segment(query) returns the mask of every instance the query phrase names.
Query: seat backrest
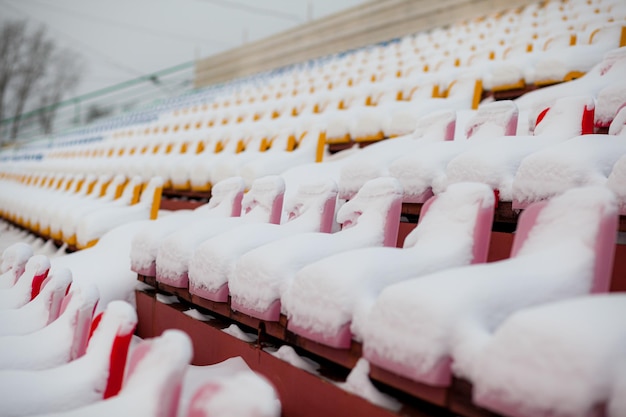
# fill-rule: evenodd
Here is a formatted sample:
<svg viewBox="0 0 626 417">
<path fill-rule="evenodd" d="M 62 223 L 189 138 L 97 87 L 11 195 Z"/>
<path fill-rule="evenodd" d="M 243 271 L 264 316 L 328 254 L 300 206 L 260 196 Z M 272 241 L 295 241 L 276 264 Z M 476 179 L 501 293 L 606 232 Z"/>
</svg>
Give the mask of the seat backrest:
<svg viewBox="0 0 626 417">
<path fill-rule="evenodd" d="M 456 183 L 449 186 L 445 192 L 430 198 L 425 202 L 421 209 L 417 227 L 406 237 L 404 244 L 405 248 L 424 245 L 429 246 L 429 237 L 437 239 L 444 232 L 446 240 L 459 242 L 467 236 L 471 229 L 471 264 L 486 262 L 488 253 L 495 208 L 496 198 L 493 190 L 485 184 L 477 183 Z"/>
<path fill-rule="evenodd" d="M 211 190 L 211 198 L 205 209 L 201 209 L 210 211 L 211 216 L 226 216 L 237 217 L 241 215 L 242 209 L 242 202 L 245 186 L 244 180 L 240 177 L 232 177 L 221 181 L 214 185 Z"/>
<path fill-rule="evenodd" d="M 59 316 L 70 315 L 73 325 L 73 338 L 70 353 L 70 357 L 72 360 L 83 356 L 86 350 L 90 331 L 90 327 L 93 315 L 99 299 L 99 293 L 95 285 L 82 283 L 81 285 L 74 285 L 71 291 L 62 300 L 59 312 Z"/>
<path fill-rule="evenodd" d="M 626 86 L 622 83 L 616 83 L 608 86 L 599 91 L 596 98 L 595 121 L 595 126 L 598 128 L 606 128 L 610 126 L 612 121 L 614 120 L 620 109 L 624 108 L 626 105 Z"/>
<path fill-rule="evenodd" d="M 19 277 L 24 273 L 26 263 L 33 255 L 33 250 L 31 246 L 22 242 L 18 242 L 4 249 L 2 256 L 2 260 L 0 264 L 0 272 L 4 278 L 5 273 L 8 275 L 7 280 L 11 281 L 8 286 L 14 285 Z"/>
<path fill-rule="evenodd" d="M 244 195 L 242 203 L 242 216 L 246 222 L 266 222 L 280 225 L 285 188 L 285 184 L 283 178 L 279 176 L 267 176 L 258 179 L 253 182 L 250 190 Z"/>
<path fill-rule="evenodd" d="M 304 222 L 317 225 L 317 231 L 327 233 L 332 232 L 338 190 L 335 181 L 330 179 L 300 185 L 297 193 L 294 197 L 284 215 L 287 222 Z"/>
<path fill-rule="evenodd" d="M 161 198 L 164 182 L 161 177 L 156 176 L 150 179 L 141 192 L 141 196 L 138 203 L 150 207 L 150 219 L 153 220 L 158 217 L 158 212 L 160 205 Z"/>
<path fill-rule="evenodd" d="M 115 199 L 120 197 L 123 193 L 124 187 L 127 181 L 126 176 L 119 174 L 114 177 L 106 187 L 106 190 L 102 198 L 105 201 L 111 201 Z"/>
<path fill-rule="evenodd" d="M 552 106 L 543 109 L 538 115 L 536 120 L 533 134 L 536 136 L 544 136 L 550 138 L 561 138 L 566 139 L 586 134 L 592 134 L 594 130 L 594 124 L 595 102 L 592 96 L 570 96 L 556 100 Z"/>
<path fill-rule="evenodd" d="M 456 124 L 456 112 L 452 110 L 443 110 L 434 112 L 420 118 L 417 122 L 416 128 L 412 134 L 413 137 L 418 140 L 433 141 L 449 141 L 454 139 Z"/>
<path fill-rule="evenodd" d="M 380 228 L 383 233 L 383 246 L 396 247 L 402 203 L 402 187 L 397 179 L 392 177 L 380 177 L 366 182 L 357 193 L 354 198 L 345 203 L 337 212 L 337 222 L 341 225 L 343 230 L 358 226 Z"/>
<path fill-rule="evenodd" d="M 611 123 L 609 127 L 609 135 L 621 136 L 626 135 L 626 105 L 624 105 L 618 112 L 615 117 Z"/>
<path fill-rule="evenodd" d="M 72 276 L 71 271 L 67 268 L 62 267 L 56 269 L 50 277 L 48 282 L 39 295 L 44 297 L 47 304 L 48 316 L 47 324 L 49 324 L 59 317 L 61 310 L 61 306 L 70 288 L 72 281 Z"/>
<path fill-rule="evenodd" d="M 609 288 L 615 249 L 616 233 L 618 221 L 617 203 L 613 194 L 607 189 L 603 187 L 584 187 L 570 190 L 563 194 L 548 201 L 534 203 L 527 207 L 519 218 L 514 240 L 511 251 L 511 258 L 535 252 L 548 251 L 555 246 L 577 240 L 594 251 L 594 260 L 593 281 L 591 289 L 592 293 L 607 292 Z"/>
<path fill-rule="evenodd" d="M 155 407 L 157 411 L 157 417 L 175 417 L 177 413 L 184 374 L 192 356 L 192 348 L 190 339 L 184 332 L 176 330 L 166 330 L 160 337 L 141 341 L 133 350 L 129 359 L 122 392 L 123 395 L 133 395 L 135 390 L 144 393 L 149 389 L 153 388 L 152 394 L 158 403 Z"/>
<path fill-rule="evenodd" d="M 142 180 L 140 176 L 133 176 L 123 187 L 123 191 L 121 195 L 115 200 L 120 203 L 126 205 L 131 205 L 136 203 L 139 201 L 142 187 Z"/>
<path fill-rule="evenodd" d="M 515 103 L 509 100 L 504 100 L 481 105 L 476 113 L 468 122 L 465 129 L 466 137 L 473 140 L 480 139 L 489 139 L 504 136 L 513 136 L 516 134 L 518 121 L 518 109 Z"/>
<path fill-rule="evenodd" d="M 117 395 L 121 388 L 127 359 L 127 355 L 130 344 L 137 322 L 137 315 L 133 307 L 128 303 L 117 300 L 109 303 L 104 311 L 94 319 L 89 334 L 89 339 L 87 349 L 87 355 L 96 357 L 95 361 L 104 358 L 109 360 L 107 383 L 102 399 Z"/>
</svg>

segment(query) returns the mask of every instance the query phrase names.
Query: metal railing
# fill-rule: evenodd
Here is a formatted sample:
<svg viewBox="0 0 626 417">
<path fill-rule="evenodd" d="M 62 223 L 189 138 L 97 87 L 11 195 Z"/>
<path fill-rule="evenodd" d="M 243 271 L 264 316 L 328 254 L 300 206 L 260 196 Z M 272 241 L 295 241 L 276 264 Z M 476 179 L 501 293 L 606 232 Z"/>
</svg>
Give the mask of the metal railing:
<svg viewBox="0 0 626 417">
<path fill-rule="evenodd" d="M 153 111 L 159 102 L 183 95 L 187 92 L 193 91 L 194 67 L 194 62 L 187 62 L 172 67 L 136 78 L 105 88 L 61 101 L 54 104 L 29 111 L 17 117 L 11 117 L 0 121 L 0 142 L 11 145 L 19 145 L 67 132 L 75 131 L 88 124 L 92 126 L 97 124 L 98 120 L 108 120 L 128 118 L 134 113 L 139 114 Z M 56 109 L 52 132 L 45 135 L 39 120 L 41 113 Z M 12 124 L 16 121 L 20 123 L 19 135 L 13 141 L 9 138 Z"/>
</svg>

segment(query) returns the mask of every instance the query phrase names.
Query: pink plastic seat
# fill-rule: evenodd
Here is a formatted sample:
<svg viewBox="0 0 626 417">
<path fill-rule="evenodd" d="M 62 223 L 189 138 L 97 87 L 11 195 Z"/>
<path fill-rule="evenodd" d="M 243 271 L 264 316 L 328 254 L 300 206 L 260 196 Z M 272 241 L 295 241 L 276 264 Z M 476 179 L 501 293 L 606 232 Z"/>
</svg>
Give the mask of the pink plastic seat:
<svg viewBox="0 0 626 417">
<path fill-rule="evenodd" d="M 396 246 L 401 204 L 401 190 L 396 180 L 389 177 L 382 177 L 368 182 L 364 185 L 355 198 L 344 204 L 337 213 L 337 222 L 342 224 L 342 230 L 335 233 L 303 233 L 288 237 L 263 245 L 244 254 L 236 264 L 237 286 L 231 289 L 232 297 L 237 309 L 245 310 L 246 314 L 272 321 L 278 321 L 281 308 L 280 300 L 284 285 L 288 286 L 296 272 L 304 266 L 329 255 L 367 246 Z"/>
<path fill-rule="evenodd" d="M 558 416 L 575 417 L 622 416 L 623 412 L 609 406 L 611 400 L 623 403 L 622 391 L 618 385 L 624 375 L 622 366 L 625 356 L 622 346 L 626 338 L 626 331 L 617 318 L 626 314 L 626 297 L 621 292 L 601 295 L 579 297 L 520 310 L 509 318 L 498 328 L 481 353 L 476 366 L 480 370 L 473 382 L 473 402 L 479 406 L 509 417 L 549 417 Z"/>
<path fill-rule="evenodd" d="M 0 265 L 0 289 L 6 289 L 12 287 L 16 283 L 18 279 L 24 272 L 26 263 L 33 254 L 32 247 L 26 243 L 18 242 L 8 247 L 3 251 L 2 258 Z"/>
<path fill-rule="evenodd" d="M 264 378 L 249 372 L 241 372 L 219 380 L 205 383 L 198 388 L 191 399 L 186 415 L 188 417 L 228 417 L 232 416 L 243 417 L 279 417 L 281 413 L 281 405 L 273 386 Z M 234 402 L 232 398 L 238 398 Z"/>
<path fill-rule="evenodd" d="M 452 361 L 456 370 L 471 378 L 473 355 L 469 354 L 468 346 L 473 329 L 488 335 L 509 315 L 522 308 L 578 295 L 608 291 L 615 247 L 615 232 L 618 220 L 614 197 L 602 188 L 575 189 L 549 202 L 536 203 L 528 207 L 520 217 L 510 259 L 487 264 L 451 269 L 388 287 L 378 298 L 370 316 L 364 339 L 364 355 L 371 363 L 407 378 L 431 385 L 443 387 L 450 385 L 452 374 Z M 395 343 L 397 333 L 418 332 L 423 341 L 412 346 L 410 336 L 401 347 Z M 383 309 L 385 317 L 398 317 L 403 312 L 411 315 L 411 322 L 391 323 L 381 316 Z M 574 230 L 569 222 L 574 218 L 579 222 L 589 222 L 586 226 Z M 442 341 L 442 346 L 434 351 L 437 341 Z M 407 304 L 410 295 L 412 304 Z M 399 353 L 390 353 L 396 348 Z"/>
<path fill-rule="evenodd" d="M 337 348 L 348 348 L 355 334 L 360 340 L 360 331 L 372 301 L 385 287 L 397 282 L 439 270 L 464 265 L 486 262 L 490 239 L 495 203 L 493 192 L 482 184 L 468 184 L 452 185 L 447 191 L 428 200 L 423 206 L 418 225 L 407 237 L 404 248 L 364 248 L 325 258 L 305 267 L 297 273 L 292 284 L 290 297 L 293 301 L 293 307 L 290 311 L 289 328 L 296 333 L 322 344 Z"/>
<path fill-rule="evenodd" d="M 59 316 L 56 320 L 36 331 L 25 334 L 8 335 L 1 338 L 0 349 L 2 353 L 0 360 L 0 369 L 28 369 L 32 370 L 53 368 L 69 362 L 82 356 L 85 352 L 92 316 L 99 298 L 98 290 L 94 286 L 86 285 L 76 288 L 63 298 L 59 311 Z M 47 345 L 47 349 L 41 350 L 41 345 Z"/>
<path fill-rule="evenodd" d="M 23 416 L 36 414 L 66 411 L 87 405 L 116 395 L 121 388 L 129 345 L 137 322 L 136 312 L 132 306 L 122 301 L 111 301 L 101 317 L 95 320 L 86 353 L 80 357 L 68 363 L 52 368 L 40 370 L 10 370 L 0 371 L 0 385 L 11 386 L 11 390 L 0 391 L 0 400 L 3 414 L 9 416 Z M 89 328 L 80 336 L 89 337 Z M 43 341 L 38 347 L 44 346 Z"/>
<path fill-rule="evenodd" d="M 60 313 L 62 301 L 69 290 L 72 279 L 71 272 L 66 268 L 58 268 L 50 277 L 43 289 L 32 301 L 17 309 L 4 310 L 0 310 L 0 336 L 13 335 L 21 335 L 31 333 L 42 328 L 56 320 Z"/>
<path fill-rule="evenodd" d="M 445 178 L 446 167 L 451 160 L 466 150 L 485 141 L 496 140 L 505 136 L 515 136 L 518 124 L 518 109 L 513 101 L 501 101 L 483 104 L 467 123 L 465 127 L 465 136 L 469 141 L 451 141 L 430 144 L 422 147 L 415 153 L 396 159 L 390 166 L 390 174 L 399 179 L 404 189 L 404 196 L 403 201 L 409 203 L 424 203 L 435 194 L 444 190 L 446 186 L 438 184 Z"/>
<path fill-rule="evenodd" d="M 127 371 L 124 380 L 123 386 L 120 392 L 103 400 L 65 412 L 59 414 L 59 416 L 70 417 L 89 416 L 98 417 L 127 415 L 149 417 L 176 417 L 183 376 L 192 355 L 192 347 L 188 336 L 177 330 L 167 330 L 159 337 L 141 341 L 132 351 L 129 358 Z"/>
<path fill-rule="evenodd" d="M 193 224 L 171 235 L 160 245 L 156 261 L 157 281 L 174 287 L 185 288 L 189 286 L 189 264 L 196 249 L 203 242 L 219 234 L 245 223 L 265 223 L 280 224 L 284 194 L 284 182 L 280 176 L 269 176 L 256 180 L 253 184 L 251 189 L 245 195 L 242 201 L 241 216 L 237 218 L 223 219 L 206 219 L 200 224 Z"/>
<path fill-rule="evenodd" d="M 34 298 L 40 291 L 46 280 L 50 267 L 50 261 L 45 255 L 36 255 L 29 258 L 26 264 L 25 269 L 15 285 L 7 289 L 0 290 L 0 310 L 18 308 L 23 306 Z"/>
</svg>

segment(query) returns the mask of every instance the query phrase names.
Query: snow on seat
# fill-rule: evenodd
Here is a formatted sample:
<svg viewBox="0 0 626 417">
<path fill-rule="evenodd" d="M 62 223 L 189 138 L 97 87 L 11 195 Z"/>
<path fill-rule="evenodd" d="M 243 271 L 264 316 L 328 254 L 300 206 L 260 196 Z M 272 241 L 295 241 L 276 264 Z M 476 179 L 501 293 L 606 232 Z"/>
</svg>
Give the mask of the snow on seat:
<svg viewBox="0 0 626 417">
<path fill-rule="evenodd" d="M 626 109 L 625 111 L 626 106 L 623 106 L 618 112 L 615 116 L 609 127 L 608 135 L 621 136 L 626 135 Z"/>
<path fill-rule="evenodd" d="M 241 216 L 226 218 L 208 218 L 197 224 L 192 224 L 168 236 L 159 247 L 156 259 L 156 277 L 158 281 L 171 286 L 182 288 L 186 288 L 189 284 L 188 274 L 190 261 L 196 248 L 203 242 L 217 235 L 225 232 L 243 223 L 255 223 L 259 222 L 280 224 L 285 189 L 283 178 L 276 176 L 268 176 L 257 180 L 253 184 L 251 189 L 243 196 Z"/>
<path fill-rule="evenodd" d="M 626 215 L 626 154 L 624 154 L 615 162 L 606 182 L 606 186 L 614 193 L 618 200 L 619 211 L 621 215 Z M 626 117 L 626 111 L 622 112 Z M 622 135 L 621 137 L 626 137 L 626 135 Z M 626 129 L 623 130 L 626 134 Z"/>
<path fill-rule="evenodd" d="M 532 136 L 514 136 L 497 138 L 475 144 L 467 150 L 450 160 L 446 168 L 444 183 L 450 184 L 456 182 L 473 181 L 486 183 L 494 189 L 499 191 L 499 198 L 504 201 L 511 201 L 513 197 L 513 179 L 523 158 L 528 155 L 544 148 L 558 144 L 574 137 L 593 133 L 593 117 L 595 105 L 592 97 L 586 96 L 575 96 L 557 100 L 554 105 L 541 113 L 539 121 L 536 125 Z"/>
<path fill-rule="evenodd" d="M 321 161 L 321 155 L 320 148 L 325 144 L 319 142 L 323 140 L 323 134 L 319 131 L 319 127 L 315 126 L 305 127 L 303 123 L 300 127 L 302 131 L 296 130 L 293 135 L 282 138 L 287 140 L 286 145 L 277 137 L 272 143 L 271 147 L 260 156 L 254 160 L 252 160 L 241 166 L 240 173 L 245 180 L 247 184 L 251 184 L 255 179 L 270 175 L 278 175 L 293 167 L 299 166 L 308 163 L 317 162 Z"/>
<path fill-rule="evenodd" d="M 605 415 L 617 417 L 623 414 L 600 411 L 606 407 L 619 375 L 619 367 L 626 359 L 623 347 L 626 342 L 626 331 L 617 318 L 626 315 L 626 296 L 622 294 L 609 294 L 575 298 L 520 310 L 512 315 L 498 327 L 475 360 L 476 373 L 473 382 L 473 399 L 477 405 L 510 417 L 587 417 Z"/>
<path fill-rule="evenodd" d="M 241 143 L 241 148 L 237 153 L 226 155 L 212 164 L 209 177 L 212 184 L 217 183 L 225 179 L 235 176 L 241 176 L 241 167 L 248 162 L 263 158 L 268 149 L 269 145 L 273 142 L 271 127 L 263 123 L 257 123 L 253 125 L 245 126 L 245 139 Z"/>
<path fill-rule="evenodd" d="M 244 183 L 241 177 L 233 177 L 216 184 L 211 191 L 211 197 L 208 203 L 201 206 L 192 211 L 186 210 L 181 210 L 164 217 L 159 218 L 147 225 L 132 238 L 130 255 L 131 261 L 131 269 L 139 274 L 147 276 L 156 276 L 156 260 L 159 246 L 164 238 L 180 229 L 184 228 L 195 222 L 202 222 L 204 218 L 223 217 L 238 217 L 241 213 L 241 204 L 244 192 Z"/>
<path fill-rule="evenodd" d="M 69 362 L 83 355 L 86 347 L 88 333 L 94 311 L 99 299 L 99 293 L 94 285 L 86 285 L 76 286 L 61 302 L 59 307 L 59 317 L 51 323 L 33 332 L 24 334 L 8 335 L 0 337 L 1 342 L 0 347 L 2 355 L 0 362 L 0 369 L 4 370 L 11 369 L 32 370 L 49 369 Z M 46 345 L 46 349 L 41 348 Z"/>
<path fill-rule="evenodd" d="M 228 299 L 230 285 L 235 276 L 236 263 L 243 254 L 258 247 L 289 236 L 310 232 L 330 233 L 332 229 L 337 195 L 337 190 L 335 182 L 331 180 L 321 180 L 316 182 L 301 185 L 286 211 L 285 220 L 280 224 L 265 223 L 249 224 L 243 224 L 211 238 L 199 245 L 194 252 L 189 264 L 189 288 L 191 293 L 210 300 L 225 303 Z M 238 305 L 235 301 L 233 308 L 238 309 Z"/>
<path fill-rule="evenodd" d="M 534 153 L 523 159 L 515 176 L 512 184 L 514 208 L 522 208 L 533 202 L 543 200 L 561 194 L 567 190 L 577 187 L 588 186 L 604 186 L 616 163 L 626 152 L 626 136 L 596 135 L 587 135 L 574 138 Z"/>
<path fill-rule="evenodd" d="M 114 301 L 109 304 L 99 320 L 94 320 L 93 331 L 85 354 L 71 362 L 52 368 L 40 370 L 0 370 L 0 385 L 11 388 L 0 392 L 3 416 L 13 417 L 70 410 L 108 398 L 117 394 L 121 387 L 129 346 L 137 320 L 135 311 L 130 304 L 120 301 Z M 41 341 L 39 347 L 50 345 Z"/>
<path fill-rule="evenodd" d="M 626 106 L 626 82 L 622 81 L 622 82 L 606 86 L 598 92 L 596 99 L 595 122 L 596 128 L 606 128 L 610 127 L 611 123 L 615 118 L 619 111 Z"/>
<path fill-rule="evenodd" d="M 127 179 L 122 175 L 116 175 L 106 187 L 105 194 L 97 198 L 87 200 L 75 205 L 64 212 L 61 218 L 56 220 L 60 222 L 61 228 L 61 234 L 65 243 L 72 244 L 76 244 L 76 239 L 75 232 L 78 221 L 86 214 L 103 207 L 112 202 L 118 200 L 130 203 L 135 193 L 134 187 L 126 187 L 127 183 Z M 134 177 L 133 185 L 138 186 L 140 181 L 140 177 Z"/>
<path fill-rule="evenodd" d="M 473 77 L 460 77 L 451 82 L 446 86 L 445 98 L 433 94 L 433 98 L 427 99 L 412 99 L 407 102 L 396 102 L 391 108 L 391 110 L 383 122 L 383 128 L 384 136 L 391 137 L 409 134 L 415 130 L 416 124 L 420 117 L 425 115 L 430 112 L 437 110 L 459 110 L 476 109 L 482 92 L 482 85 L 481 81 Z"/>
<path fill-rule="evenodd" d="M 67 207 L 75 204 L 83 198 L 91 194 L 96 187 L 98 178 L 92 174 L 87 174 L 77 188 L 75 194 L 68 194 L 54 202 L 47 205 L 41 211 L 37 220 L 39 227 L 39 233 L 45 236 L 51 236 L 51 225 L 58 216 L 67 209 Z M 60 236 L 54 236 L 57 238 Z"/>
<path fill-rule="evenodd" d="M 510 258 L 499 262 L 455 268 L 412 279 L 387 287 L 378 298 L 363 329 L 364 355 L 371 363 L 407 378 L 434 386 L 450 386 L 452 374 L 472 380 L 480 370 L 475 368 L 473 361 L 491 335 L 505 319 L 518 310 L 535 305 L 586 294 L 608 291 L 615 247 L 615 233 L 618 218 L 615 199 L 611 192 L 602 187 L 590 187 L 571 190 L 547 202 L 537 203 L 526 209 L 520 218 Z"/>
<path fill-rule="evenodd" d="M 130 355 L 128 367 L 124 380 L 122 388 L 118 394 L 109 398 L 63 412 L 40 415 L 51 417 L 74 417 L 87 416 L 100 417 L 121 415 L 148 417 L 175 417 L 180 397 L 180 391 L 184 373 L 192 356 L 192 347 L 190 339 L 185 333 L 178 330 L 167 330 L 160 336 L 152 339 L 142 340 L 133 350 Z"/>
<path fill-rule="evenodd" d="M 353 335 L 360 340 L 361 330 L 368 312 L 380 292 L 387 286 L 400 281 L 451 267 L 486 262 L 495 203 L 494 194 L 488 186 L 475 183 L 451 185 L 446 191 L 430 199 L 422 209 L 418 225 L 406 238 L 404 249 L 390 247 L 362 248 L 327 257 L 306 266 L 296 273 L 287 297 L 292 301 L 289 310 L 289 326 L 295 332 L 312 340 L 338 348 L 349 348 Z"/>
<path fill-rule="evenodd" d="M 408 153 L 419 149 L 422 144 L 438 141 L 449 141 L 454 139 L 456 119 L 456 112 L 449 110 L 442 110 L 427 115 L 419 119 L 416 129 L 412 134 L 374 144 L 364 149 L 341 169 L 339 184 L 339 196 L 343 199 L 351 199 L 366 181 L 376 178 L 389 175 L 388 166 L 394 160 Z"/>
<path fill-rule="evenodd" d="M 3 251 L 0 266 L 0 290 L 7 289 L 13 286 L 17 282 L 19 277 L 24 273 L 27 261 L 33 256 L 33 250 L 31 246 L 22 242 L 17 242 L 8 247 Z"/>
<path fill-rule="evenodd" d="M 80 196 L 74 201 L 68 202 L 70 209 L 83 204 L 90 204 L 106 195 L 107 191 L 114 194 L 120 190 L 115 190 L 119 185 L 117 179 L 114 183 L 112 176 L 108 174 L 103 174 L 98 176 L 97 180 L 91 187 L 86 190 L 86 194 Z M 68 214 L 68 205 L 61 205 L 51 209 L 46 216 L 48 220 L 45 224 L 41 224 L 41 230 L 44 231 L 48 230 L 48 235 L 52 238 L 58 240 L 62 240 L 62 226 L 65 218 Z M 123 177 L 119 177 L 120 181 Z"/>
<path fill-rule="evenodd" d="M 38 330 L 53 322 L 59 316 L 62 302 L 69 289 L 72 280 L 72 276 L 70 270 L 66 268 L 60 268 L 50 274 L 48 281 L 38 295 L 33 300 L 21 307 L 14 309 L 0 310 L 0 336 L 27 334 Z"/>
<path fill-rule="evenodd" d="M 534 83 L 540 85 L 550 84 L 555 82 L 568 81 L 584 74 L 600 61 L 605 53 L 616 48 L 623 47 L 626 40 L 626 27 L 621 21 L 608 25 L 604 25 L 592 33 L 588 42 L 583 42 L 567 47 L 555 49 L 548 49 L 528 55 L 533 56 L 532 63 L 524 71 L 524 77 L 527 83 Z"/>
<path fill-rule="evenodd" d="M 354 198 L 339 208 L 336 217 L 337 222 L 342 225 L 342 230 L 335 233 L 305 233 L 289 237 L 258 247 L 243 255 L 237 263 L 230 290 L 232 303 L 249 315 L 271 321 L 278 321 L 283 306 L 286 300 L 280 298 L 285 296 L 297 271 L 306 265 L 330 255 L 368 246 L 396 246 L 401 204 L 401 188 L 397 180 L 389 177 L 381 177 L 365 184 Z"/>
<path fill-rule="evenodd" d="M 185 169 L 188 173 L 189 182 L 192 190 L 197 191 L 207 191 L 211 189 L 212 184 L 211 174 L 216 164 L 225 159 L 237 153 L 240 149 L 242 128 L 236 126 L 234 127 L 227 127 L 220 129 L 215 139 L 214 149 L 206 149 L 195 158 L 187 163 L 178 167 L 178 169 Z M 172 177 L 176 174 L 171 173 Z"/>
<path fill-rule="evenodd" d="M 228 417 L 232 416 L 243 417 L 279 417 L 281 413 L 281 403 L 276 397 L 275 388 L 263 378 L 251 372 L 239 372 L 234 375 L 226 377 L 219 381 L 204 383 L 194 394 L 187 410 L 186 417 Z"/>
<path fill-rule="evenodd" d="M 460 140 L 440 142 L 426 144 L 415 152 L 397 159 L 390 165 L 389 172 L 401 182 L 404 190 L 403 202 L 422 203 L 433 195 L 433 188 L 440 190 L 445 189 L 445 168 L 449 161 L 465 150 L 470 148 L 472 142 L 480 142 L 495 138 L 499 139 L 506 135 L 512 135 L 516 134 L 518 113 L 514 104 L 509 101 L 502 101 L 482 105 L 467 123 L 465 127 L 465 136 L 469 140 Z"/>
<path fill-rule="evenodd" d="M 615 85 L 623 82 L 623 74 L 626 69 L 626 46 L 607 52 L 601 62 L 600 62 L 582 77 L 572 81 L 551 86 L 535 90 L 527 93 L 515 100 L 520 112 L 529 112 L 530 116 L 530 120 L 534 121 L 545 108 L 552 106 L 557 99 L 577 95 L 588 95 L 596 97 L 601 90 L 609 85 Z"/>
<path fill-rule="evenodd" d="M 20 308 L 33 299 L 40 291 L 47 278 L 50 267 L 50 261 L 45 255 L 34 255 L 27 260 L 24 271 L 16 283 L 12 287 L 0 290 L 0 310 Z"/>
<path fill-rule="evenodd" d="M 44 198 L 31 201 L 28 206 L 28 213 L 25 213 L 25 219 L 29 229 L 35 232 L 42 233 L 41 223 L 42 224 L 41 216 L 55 205 L 66 200 L 72 198 L 80 191 L 85 179 L 83 174 L 76 174 L 74 175 L 68 175 L 65 177 L 65 181 L 60 188 L 49 194 Z"/>
<path fill-rule="evenodd" d="M 116 227 L 129 222 L 141 220 L 153 220 L 157 218 L 163 186 L 163 179 L 160 177 L 153 177 L 147 183 L 140 196 L 136 202 L 131 201 L 130 205 L 116 204 L 111 205 L 87 214 L 81 218 L 76 228 L 76 243 L 77 247 L 82 249 L 95 245 L 100 237 L 109 231 Z M 140 182 L 137 186 L 141 187 Z"/>
</svg>

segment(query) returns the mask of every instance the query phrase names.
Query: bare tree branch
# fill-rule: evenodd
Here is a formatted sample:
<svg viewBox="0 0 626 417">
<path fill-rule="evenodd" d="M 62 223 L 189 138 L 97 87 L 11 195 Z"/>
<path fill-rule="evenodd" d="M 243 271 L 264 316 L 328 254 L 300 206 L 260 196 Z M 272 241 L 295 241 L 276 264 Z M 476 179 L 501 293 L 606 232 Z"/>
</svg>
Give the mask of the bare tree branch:
<svg viewBox="0 0 626 417">
<path fill-rule="evenodd" d="M 0 121 L 6 118 L 6 104 L 9 93 L 9 85 L 13 80 L 18 70 L 20 63 L 19 58 L 26 32 L 26 25 L 25 21 L 15 21 L 4 23 L 0 28 Z"/>
<path fill-rule="evenodd" d="M 39 122 L 45 134 L 52 133 L 54 120 L 56 114 L 57 108 L 54 104 L 60 102 L 65 94 L 73 90 L 79 83 L 83 71 L 84 63 L 81 56 L 68 50 L 57 50 L 51 58 L 47 73 L 43 80 L 39 92 L 39 96 L 38 103 L 40 108 L 46 108 L 39 113 Z"/>
<path fill-rule="evenodd" d="M 21 114 L 33 88 L 37 82 L 41 80 L 45 73 L 49 59 L 54 49 L 54 44 L 46 38 L 44 27 L 39 29 L 26 39 L 18 68 L 14 97 L 14 118 L 10 138 L 15 139 L 19 131 Z"/>
</svg>

